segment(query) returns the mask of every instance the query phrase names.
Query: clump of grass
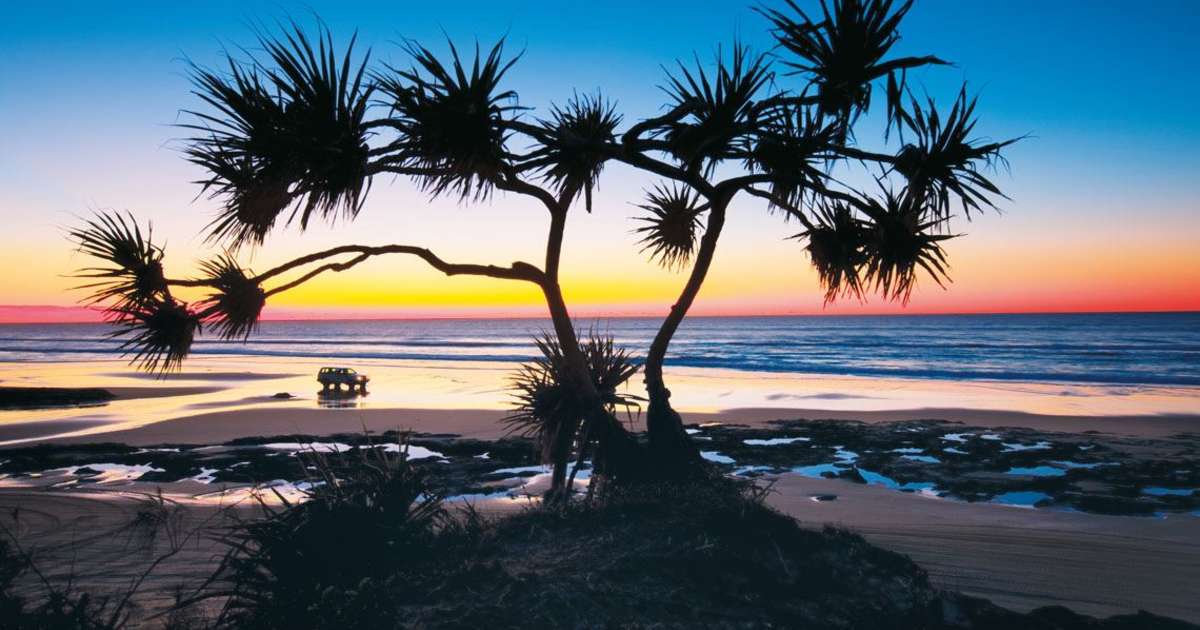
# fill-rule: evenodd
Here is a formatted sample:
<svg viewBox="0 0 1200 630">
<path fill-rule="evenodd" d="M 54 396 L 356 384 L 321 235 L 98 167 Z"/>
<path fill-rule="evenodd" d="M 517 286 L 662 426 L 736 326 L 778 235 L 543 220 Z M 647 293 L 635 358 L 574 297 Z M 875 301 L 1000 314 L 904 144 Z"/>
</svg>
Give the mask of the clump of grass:
<svg viewBox="0 0 1200 630">
<path fill-rule="evenodd" d="M 616 486 L 600 500 L 529 508 L 513 516 L 488 521 L 470 507 L 453 514 L 403 455 L 362 448 L 341 454 L 301 453 L 302 462 L 316 472 L 306 501 L 268 510 L 264 519 L 240 525 L 226 537 L 232 548 L 207 595 L 228 601 L 215 626 L 223 628 L 417 628 L 768 627 L 909 629 L 1030 627 L 1060 630 L 1137 627 L 1188 627 L 1148 615 L 1099 621 L 1061 609 L 1045 609 L 1026 615 L 1003 610 L 987 602 L 936 590 L 923 570 L 905 556 L 874 547 L 855 534 L 835 528 L 807 529 L 765 504 L 771 488 L 719 477 L 702 482 Z M 1129 622 L 1162 624 L 1157 626 L 1121 625 Z"/>
<path fill-rule="evenodd" d="M 430 575 L 439 571 L 446 536 L 459 536 L 469 530 L 462 522 L 452 522 L 437 491 L 430 488 L 423 473 L 408 465 L 404 445 L 396 455 L 377 448 L 362 448 L 346 453 L 303 452 L 296 454 L 311 476 L 300 502 L 291 501 L 275 492 L 283 507 L 272 507 L 262 500 L 263 518 L 235 525 L 222 539 L 230 548 L 209 589 L 201 598 L 227 598 L 217 626 L 262 628 L 391 627 L 401 606 L 429 593 Z"/>
</svg>

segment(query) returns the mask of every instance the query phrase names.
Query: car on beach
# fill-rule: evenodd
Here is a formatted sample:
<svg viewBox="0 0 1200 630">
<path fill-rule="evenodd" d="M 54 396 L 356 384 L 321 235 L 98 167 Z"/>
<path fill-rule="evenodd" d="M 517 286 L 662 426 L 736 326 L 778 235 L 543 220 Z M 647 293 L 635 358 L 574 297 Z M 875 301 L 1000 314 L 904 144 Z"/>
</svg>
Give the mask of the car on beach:
<svg viewBox="0 0 1200 630">
<path fill-rule="evenodd" d="M 319 370 L 317 380 L 322 386 L 323 391 L 335 390 L 340 391 L 344 384 L 351 393 L 357 390 L 366 394 L 366 386 L 370 379 L 367 375 L 357 373 L 354 369 L 342 367 L 324 367 Z"/>
</svg>

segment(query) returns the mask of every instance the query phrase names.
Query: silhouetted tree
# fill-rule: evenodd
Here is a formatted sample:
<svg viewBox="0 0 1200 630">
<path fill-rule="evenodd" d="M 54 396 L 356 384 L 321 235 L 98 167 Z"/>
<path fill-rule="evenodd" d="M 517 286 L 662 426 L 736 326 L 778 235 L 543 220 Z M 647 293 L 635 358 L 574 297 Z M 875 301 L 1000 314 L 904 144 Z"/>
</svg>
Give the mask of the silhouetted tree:
<svg viewBox="0 0 1200 630">
<path fill-rule="evenodd" d="M 614 477 L 629 469 L 635 442 L 611 411 L 610 388 L 621 384 L 594 380 L 589 368 L 604 369 L 582 349 L 562 296 L 558 276 L 566 214 L 578 197 L 589 198 L 605 161 L 603 151 L 620 122 L 611 105 L 599 97 L 574 97 L 537 124 L 544 135 L 531 151 L 514 153 L 509 125 L 519 113 L 516 94 L 499 86 L 515 58 L 505 59 L 502 42 L 465 60 L 452 45 L 445 61 L 417 43 L 405 43 L 411 65 L 369 72 L 369 53 L 356 57 L 354 40 L 339 53 L 326 28 L 313 38 L 294 25 L 276 38 L 260 37 L 264 58 L 228 59 L 224 71 L 193 67 L 194 94 L 209 107 L 192 112 L 186 155 L 207 174 L 198 184 L 222 206 L 209 229 L 209 239 L 227 246 L 226 252 L 201 266 L 202 278 L 176 280 L 163 274 L 163 249 L 131 217 L 105 212 L 70 233 L 84 252 L 108 264 L 83 271 L 92 304 L 100 306 L 136 362 L 146 370 L 174 370 L 187 355 L 196 335 L 206 327 L 225 339 L 244 339 L 253 333 L 266 300 L 326 272 L 343 272 L 369 259 L 394 254 L 416 256 L 446 275 L 473 275 L 531 283 L 542 291 L 554 326 L 555 371 L 591 441 L 598 443 L 596 470 Z M 317 219 L 354 218 L 362 208 L 374 176 L 407 175 L 433 197 L 450 196 L 465 202 L 484 200 L 498 190 L 526 197 L 549 214 L 549 226 L 542 267 L 521 260 L 505 265 L 448 262 L 426 248 L 405 244 L 339 246 L 297 258 L 258 274 L 241 267 L 234 256 L 240 247 L 261 245 L 272 230 L 284 222 L 306 230 Z M 555 490 L 564 484 L 568 453 L 576 442 L 574 434 L 552 440 L 545 454 L 555 465 Z M 191 305 L 171 294 L 175 287 L 206 287 L 211 294 Z M 614 375 L 627 380 L 633 370 L 619 369 Z"/>
<path fill-rule="evenodd" d="M 200 187 L 221 205 L 208 236 L 227 250 L 201 267 L 201 278 L 172 279 L 162 270 L 163 249 L 128 216 L 104 212 L 71 233 L 81 250 L 106 264 L 82 271 L 91 303 L 101 307 L 134 360 L 150 371 L 176 369 L 204 327 L 229 340 L 251 336 L 267 299 L 324 273 L 344 271 L 374 257 L 396 254 L 414 256 L 447 275 L 475 275 L 534 284 L 545 297 L 554 332 L 537 343 L 544 358 L 525 367 L 515 382 L 521 407 L 509 422 L 539 438 L 545 459 L 554 464 L 553 491 L 565 489 L 569 457 L 591 456 L 600 479 L 673 478 L 702 472 L 699 458 L 670 402 L 662 371 L 669 344 L 707 277 L 731 201 L 741 192 L 755 196 L 804 228 L 800 233 L 829 299 L 876 289 L 890 299 L 908 300 L 919 267 L 940 283 L 947 272 L 942 248 L 954 198 L 968 216 L 1001 193 L 977 168 L 997 158 L 1004 144 L 972 140 L 975 104 L 963 91 L 946 117 L 907 94 L 905 70 L 944 61 L 931 57 L 887 57 L 911 1 L 894 8 L 892 0 L 833 0 L 812 20 L 790 1 L 786 10 L 761 8 L 780 46 L 777 56 L 756 55 L 738 44 L 710 70 L 681 64 L 668 78 L 666 112 L 618 131 L 623 119 L 602 95 L 575 96 L 540 118 L 524 116 L 515 92 L 500 87 L 515 58 L 505 58 L 502 42 L 464 58 L 452 44 L 444 59 L 414 41 L 403 44 L 410 65 L 370 70 L 368 54 L 356 55 L 354 39 L 340 53 L 324 27 L 314 39 L 294 25 L 276 37 L 260 37 L 262 57 L 228 58 L 224 71 L 193 67 L 194 93 L 207 107 L 192 112 L 186 156 L 206 173 Z M 636 234 L 650 256 L 668 268 L 691 270 L 646 356 L 648 453 L 618 419 L 616 410 L 635 401 L 616 392 L 636 371 L 631 356 L 596 334 L 581 342 L 560 290 L 559 269 L 567 213 L 581 198 L 587 211 L 605 164 L 614 159 L 664 180 L 649 193 Z M 464 203 L 485 200 L 498 191 L 522 197 L 549 214 L 542 266 L 520 260 L 506 265 L 448 262 L 425 248 L 409 244 L 343 245 L 294 259 L 258 274 L 240 266 L 238 248 L 261 245 L 274 228 L 287 223 L 305 230 L 315 221 L 357 217 L 377 175 L 407 176 L 432 197 L 450 196 Z M 869 109 L 874 84 L 886 80 L 888 128 L 896 127 L 903 144 L 896 152 L 874 153 L 855 147 L 854 124 Z M 871 195 L 838 183 L 829 173 L 839 163 L 865 164 L 881 184 Z M 208 296 L 190 305 L 172 294 L 174 287 L 206 287 Z M 773 69 L 777 57 L 787 70 L 782 76 Z"/>
<path fill-rule="evenodd" d="M 654 458 L 668 474 L 688 474 L 700 459 L 671 403 L 662 372 L 669 344 L 701 288 L 709 270 L 731 201 L 741 192 L 765 199 L 768 207 L 801 224 L 800 234 L 830 302 L 841 295 L 862 298 L 868 289 L 876 289 L 887 299 L 907 302 L 920 269 L 940 285 L 946 277 L 946 259 L 940 243 L 952 236 L 948 232 L 952 199 L 958 199 L 967 218 L 1002 193 L 979 169 L 1001 159 L 1000 150 L 1014 141 L 986 142 L 973 138 L 975 100 L 967 98 L 965 85 L 947 116 L 940 116 L 931 99 L 922 104 L 908 94 L 905 74 L 908 69 L 947 63 L 934 56 L 890 58 L 890 48 L 900 39 L 898 26 L 913 4 L 911 0 L 897 6 L 890 0 L 821 0 L 821 14 L 814 19 L 789 0 L 787 10 L 757 9 L 770 22 L 778 47 L 774 56 L 756 55 L 736 44 L 729 59 L 718 54 L 715 71 L 680 64 L 665 86 L 673 101 L 667 115 L 638 124 L 623 135 L 612 156 L 675 182 L 650 192 L 644 224 L 636 230 L 644 250 L 665 267 L 681 268 L 692 262 L 687 281 L 649 348 L 644 369 L 648 397 L 647 426 Z M 886 80 L 886 132 L 895 127 L 902 144 L 894 153 L 872 153 L 856 147 L 854 125 L 870 108 L 873 89 Z M 880 185 L 873 196 L 839 183 L 831 174 L 836 164 L 860 164 Z M 726 165 L 740 166 L 732 176 L 717 178 Z M 777 77 L 772 65 L 777 59 L 786 70 Z"/>
</svg>

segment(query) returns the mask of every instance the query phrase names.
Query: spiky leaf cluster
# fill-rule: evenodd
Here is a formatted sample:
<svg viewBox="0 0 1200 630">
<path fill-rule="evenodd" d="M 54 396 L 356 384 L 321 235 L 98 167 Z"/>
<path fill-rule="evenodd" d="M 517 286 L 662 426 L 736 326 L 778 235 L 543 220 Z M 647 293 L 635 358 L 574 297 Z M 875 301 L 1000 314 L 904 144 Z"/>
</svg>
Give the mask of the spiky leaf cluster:
<svg viewBox="0 0 1200 630">
<path fill-rule="evenodd" d="M 266 60 L 252 59 L 245 65 L 230 57 L 226 73 L 198 68 L 193 69 L 194 93 L 212 108 L 212 112 L 191 112 L 198 122 L 183 126 L 201 132 L 190 140 L 186 151 L 190 161 L 204 168 L 208 177 L 198 182 L 210 196 L 221 200 L 223 207 L 210 227 L 212 238 L 226 239 L 233 245 L 261 243 L 289 206 L 304 229 L 314 214 L 328 219 L 340 215 L 353 217 L 361 208 L 370 179 L 368 139 L 372 136 L 366 114 L 374 87 L 365 80 L 366 58 L 355 64 L 353 38 L 340 58 L 328 31 L 323 29 L 313 41 L 297 25 L 277 39 L 262 37 L 259 42 L 268 55 Z"/>
<path fill-rule="evenodd" d="M 407 70 L 391 68 L 391 73 L 377 78 L 391 108 L 387 124 L 397 132 L 398 138 L 388 146 L 387 162 L 418 177 L 424 189 L 434 195 L 453 194 L 462 199 L 486 197 L 510 168 L 510 155 L 506 148 L 507 133 L 503 124 L 517 109 L 515 91 L 500 91 L 500 82 L 517 58 L 503 60 L 503 41 L 499 41 L 483 59 L 477 45 L 469 72 L 456 48 L 450 43 L 451 59 L 447 65 L 426 47 L 410 42 L 405 46 L 414 63 Z"/>
<path fill-rule="evenodd" d="M 83 227 L 69 230 L 68 235 L 77 245 L 80 252 L 103 262 L 104 266 L 84 268 L 73 275 L 88 282 L 76 288 L 90 291 L 85 301 L 90 305 L 107 306 L 109 310 L 133 307 L 162 297 L 168 291 L 162 264 L 163 250 L 153 243 L 153 233 L 150 227 L 143 233 L 131 213 L 101 212 L 86 221 Z"/>
<path fill-rule="evenodd" d="M 911 194 L 923 198 L 941 218 L 949 217 L 952 197 L 957 197 L 966 216 L 987 206 L 994 207 L 994 196 L 1006 198 L 996 185 L 980 172 L 979 167 L 992 165 L 998 160 L 1003 161 L 1000 151 L 1017 140 L 983 142 L 971 137 L 976 123 L 974 114 L 977 98 L 968 98 L 964 85 L 949 113 L 943 120 L 931 97 L 924 108 L 914 97 L 911 107 L 899 114 L 904 127 L 912 133 L 912 139 L 898 151 L 893 168 L 906 179 Z"/>
<path fill-rule="evenodd" d="M 828 303 L 840 297 L 862 298 L 868 290 L 874 290 L 886 299 L 907 303 L 917 282 L 919 272 L 923 271 L 941 287 L 949 281 L 947 257 L 941 243 L 956 236 L 945 232 L 945 220 L 919 198 L 904 191 L 898 194 L 884 188 L 878 197 L 850 195 L 822 199 L 814 204 L 808 229 L 793 237 L 804 242 Z"/>
<path fill-rule="evenodd" d="M 660 185 L 648 193 L 647 203 L 638 205 L 649 214 L 634 218 L 645 224 L 635 229 L 634 234 L 639 236 L 638 242 L 643 253 L 649 253 L 650 258 L 666 269 L 672 269 L 680 267 L 689 261 L 696 247 L 696 236 L 700 226 L 700 215 L 704 209 L 698 194 L 682 185 L 675 184 L 668 186 Z"/>
<path fill-rule="evenodd" d="M 860 273 L 869 260 L 866 250 L 866 245 L 869 229 L 865 222 L 857 216 L 848 203 L 837 201 L 824 201 L 814 213 L 813 226 L 795 237 L 805 242 L 812 265 L 816 269 L 821 286 L 825 288 L 825 303 L 831 302 L 840 296 L 861 298 L 863 294 L 863 284 Z"/>
<path fill-rule="evenodd" d="M 122 341 L 119 349 L 143 370 L 162 374 L 178 368 L 189 353 L 196 334 L 200 328 L 200 317 L 185 303 L 174 299 L 167 295 L 150 301 L 118 308 L 110 319 L 118 328 L 109 335 Z"/>
<path fill-rule="evenodd" d="M 814 20 L 792 0 L 786 0 L 791 12 L 765 8 L 758 9 L 773 24 L 776 41 L 791 57 L 784 60 L 797 73 L 805 76 L 816 93 L 821 112 L 839 120 L 845 136 L 856 118 L 870 107 L 873 83 L 884 76 L 888 79 L 889 117 L 899 102 L 906 70 L 930 64 L 946 64 L 935 56 L 885 58 L 899 39 L 899 24 L 912 6 L 912 0 L 906 0 L 897 6 L 893 0 L 821 0 L 821 15 Z"/>
<path fill-rule="evenodd" d="M 246 273 L 231 256 L 223 255 L 213 260 L 202 263 L 201 268 L 205 275 L 205 284 L 216 290 L 200 303 L 201 315 L 206 322 L 213 325 L 220 337 L 227 340 L 238 339 L 247 339 L 256 328 L 266 299 L 266 293 L 254 277 Z"/>
<path fill-rule="evenodd" d="M 941 287 L 948 279 L 948 263 L 941 243 L 955 236 L 937 230 L 944 221 L 934 216 L 913 196 L 906 194 L 896 195 L 886 191 L 881 199 L 869 199 L 863 208 L 869 218 L 864 250 L 868 260 L 862 272 L 864 280 L 873 283 L 874 287 L 885 298 L 907 303 L 915 286 L 918 270 L 923 270 Z"/>
<path fill-rule="evenodd" d="M 553 461 L 585 436 L 579 435 L 583 420 L 588 410 L 557 339 L 545 335 L 535 340 L 540 356 L 522 366 L 511 382 L 517 409 L 503 420 L 514 432 L 537 438 L 544 461 Z M 619 407 L 632 407 L 637 405 L 638 398 L 620 393 L 618 389 L 638 371 L 638 365 L 630 353 L 616 345 L 611 337 L 590 332 L 580 345 L 594 386 L 601 396 L 603 404 L 611 411 Z"/>
<path fill-rule="evenodd" d="M 607 159 L 606 146 L 614 141 L 616 127 L 621 123 L 621 116 L 616 113 L 614 104 L 604 100 L 599 96 L 576 95 L 564 107 L 552 107 L 550 118 L 540 123 L 550 134 L 522 160 L 521 167 L 540 172 L 544 178 L 560 191 L 570 188 L 582 190 L 585 196 L 585 207 L 590 213 L 592 205 L 592 193 Z"/>
<path fill-rule="evenodd" d="M 678 64 L 679 75 L 669 75 L 666 90 L 677 107 L 684 106 L 688 114 L 679 120 L 667 123 L 660 131 L 672 156 L 690 168 L 737 156 L 738 141 L 753 131 L 757 118 L 756 100 L 760 91 L 773 77 L 765 56 L 752 54 L 745 46 L 735 45 L 730 61 L 718 54 L 716 70 L 710 75 L 697 59 L 694 69 L 690 69 L 682 63 Z"/>
<path fill-rule="evenodd" d="M 770 187 L 773 197 L 793 206 L 801 206 L 805 193 L 818 186 L 826 179 L 826 169 L 833 155 L 832 150 L 838 143 L 839 129 L 837 125 L 828 123 L 809 108 L 794 106 L 784 106 L 763 122 L 761 129 L 747 143 L 745 166 L 751 171 L 771 175 Z"/>
<path fill-rule="evenodd" d="M 162 266 L 163 250 L 152 242 L 152 229 L 142 231 L 132 216 L 102 212 L 85 222 L 84 227 L 70 230 L 67 234 L 79 245 L 79 251 L 102 262 L 104 266 L 84 268 L 75 277 L 95 280 L 77 288 L 89 291 L 83 302 L 100 309 L 104 319 L 117 327 L 109 336 L 122 340 L 121 351 L 144 370 L 164 372 L 177 368 L 189 351 L 199 324 L 199 318 L 187 305 L 172 296 Z"/>
</svg>

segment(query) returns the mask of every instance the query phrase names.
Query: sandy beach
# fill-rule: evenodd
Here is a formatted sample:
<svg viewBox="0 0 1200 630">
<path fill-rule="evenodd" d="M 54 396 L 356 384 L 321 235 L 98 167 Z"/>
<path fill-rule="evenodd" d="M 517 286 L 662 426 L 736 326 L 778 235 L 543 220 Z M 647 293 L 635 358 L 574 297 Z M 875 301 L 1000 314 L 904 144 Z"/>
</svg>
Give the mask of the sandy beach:
<svg viewBox="0 0 1200 630">
<path fill-rule="evenodd" d="M 909 555 L 928 570 L 937 585 L 990 599 L 1021 612 L 1056 603 L 1095 616 L 1142 609 L 1200 623 L 1192 586 L 1200 582 L 1200 517 L 1177 513 L 1164 518 L 1097 515 L 937 499 L 870 485 L 784 474 L 760 479 L 772 485 L 769 503 L 809 525 L 835 524 L 861 533 L 874 543 Z M 402 430 L 483 440 L 503 438 L 502 371 L 492 366 L 373 368 L 373 395 L 336 407 L 323 406 L 313 393 L 307 364 L 289 372 L 269 362 L 252 372 L 231 368 L 230 362 L 204 360 L 166 381 L 149 380 L 114 363 L 62 366 L 38 383 L 59 386 L 69 383 L 107 388 L 119 397 L 106 407 L 3 413 L 0 417 L 0 441 L 15 445 L 114 442 L 134 446 L 215 444 L 256 436 L 321 435 Z M 1071 414 L 1076 397 L 1061 397 L 1062 385 L 1048 391 L 1002 384 L 970 384 L 953 392 L 949 400 L 979 401 L 980 392 L 1004 388 L 1015 409 L 917 406 L 879 409 L 881 392 L 893 391 L 890 402 L 901 404 L 919 392 L 947 385 L 893 383 L 872 395 L 851 388 L 852 380 L 824 380 L 820 385 L 770 376 L 760 388 L 788 391 L 791 397 L 740 396 L 747 406 L 684 410 L 685 422 L 768 428 L 779 419 L 844 420 L 879 423 L 913 420 L 944 420 L 978 427 L 1017 428 L 1079 436 L 1104 434 L 1130 440 L 1180 437 L 1200 430 L 1200 416 L 1184 412 L 1186 392 L 1143 392 L 1145 406 L 1168 400 L 1168 413 Z M 47 548 L 47 560 L 64 572 L 68 561 L 79 562 L 81 582 L 104 586 L 120 585 L 137 574 L 138 561 L 128 553 L 129 538 L 116 535 L 127 524 L 135 505 L 131 490 L 152 492 L 150 484 L 69 490 L 0 487 L 0 512 L 24 514 L 20 528 L 31 543 Z M 177 583 L 206 575 L 218 550 L 211 542 L 196 542 L 156 574 L 145 606 L 163 606 Z M 819 398 L 824 408 L 761 405 L 812 396 L 817 386 L 847 395 Z M 206 523 L 216 512 L 211 503 L 188 504 L 189 523 Z M 709 387 L 709 377 L 683 374 L 681 390 Z M 203 485 L 164 484 L 171 496 L 184 499 Z M 521 508 L 513 501 L 485 501 L 480 505 L 495 512 Z M 398 392 L 424 391 L 426 406 L 412 405 Z M 14 385 L 15 364 L 0 365 L 5 384 Z M 1131 409 L 1128 393 L 1123 391 L 1117 411 Z M 438 406 L 457 399 L 472 404 L 458 408 Z M 813 501 L 816 494 L 837 495 L 834 501 Z M 290 400 L 271 397 L 280 391 L 296 393 Z M 82 555 L 69 550 L 81 543 L 88 550 Z"/>
<path fill-rule="evenodd" d="M 1194 598 L 1194 585 L 1200 582 L 1200 518 L 1186 515 L 1163 518 L 1101 516 L 946 501 L 845 482 L 786 475 L 774 478 L 769 504 L 810 526 L 836 525 L 858 532 L 877 545 L 909 555 L 929 572 L 936 586 L 986 598 L 1011 609 L 1025 612 L 1046 605 L 1061 605 L 1086 614 L 1106 616 L 1143 609 L 1200 624 L 1200 606 Z M 140 544 L 128 527 L 137 507 L 133 496 L 116 491 L 58 492 L 0 489 L 0 512 L 8 520 L 19 507 L 26 542 L 47 550 L 43 556 L 54 574 L 63 578 L 72 570 L 81 584 L 103 588 L 121 588 L 141 572 L 151 553 L 129 553 Z M 223 548 L 208 538 L 197 538 L 153 575 L 141 603 L 149 608 L 168 605 L 174 589 L 181 583 L 194 583 L 206 577 Z M 218 526 L 229 522 L 213 503 L 186 503 L 187 526 Z M 494 514 L 523 509 L 524 504 L 510 501 L 483 501 L 477 507 Z M 837 494 L 837 501 L 813 501 L 815 494 Z M 237 513 L 251 517 L 255 510 L 247 504 Z"/>
</svg>

